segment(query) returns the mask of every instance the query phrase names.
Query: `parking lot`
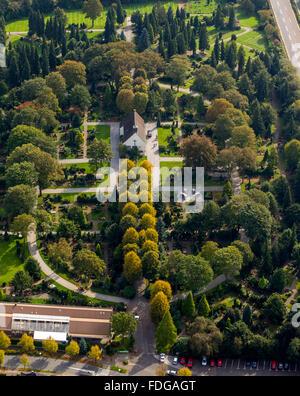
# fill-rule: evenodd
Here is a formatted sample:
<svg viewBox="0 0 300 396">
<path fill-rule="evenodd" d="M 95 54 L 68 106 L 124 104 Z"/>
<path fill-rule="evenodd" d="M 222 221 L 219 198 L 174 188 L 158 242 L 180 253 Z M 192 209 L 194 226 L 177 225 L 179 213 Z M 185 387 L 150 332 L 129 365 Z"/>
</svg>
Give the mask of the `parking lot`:
<svg viewBox="0 0 300 396">
<path fill-rule="evenodd" d="M 192 371 L 193 375 L 199 376 L 212 375 L 222 376 L 237 375 L 283 375 L 287 376 L 292 375 L 300 375 L 300 364 L 289 364 L 289 368 L 285 371 L 284 369 L 280 370 L 276 367 L 275 371 L 271 369 L 271 361 L 257 361 L 257 368 L 252 368 L 252 366 L 247 365 L 247 361 L 240 359 L 222 359 L 222 367 L 210 367 L 209 363 L 205 367 L 201 365 L 201 361 L 194 359 L 193 364 Z M 176 366 L 172 364 L 173 356 L 167 356 L 165 360 L 165 364 L 167 365 L 169 370 L 178 370 L 183 367 L 179 362 Z M 157 356 L 157 360 L 159 360 L 159 356 Z M 215 360 L 217 365 L 217 358 L 216 360 Z"/>
</svg>

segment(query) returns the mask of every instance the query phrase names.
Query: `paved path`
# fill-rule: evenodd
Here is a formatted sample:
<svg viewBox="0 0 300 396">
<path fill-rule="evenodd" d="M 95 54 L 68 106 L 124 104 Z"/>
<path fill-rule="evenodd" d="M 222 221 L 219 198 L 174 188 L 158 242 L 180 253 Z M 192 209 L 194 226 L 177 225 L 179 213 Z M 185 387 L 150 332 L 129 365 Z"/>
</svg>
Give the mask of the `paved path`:
<svg viewBox="0 0 300 396">
<path fill-rule="evenodd" d="M 44 261 L 39 252 L 37 245 L 36 239 L 36 235 L 35 231 L 30 231 L 27 238 L 28 240 L 28 244 L 30 255 L 35 258 L 38 262 L 43 273 L 48 277 L 62 286 L 74 292 L 78 292 L 78 287 L 72 283 L 64 279 L 55 273 Z M 122 302 L 128 304 L 129 300 L 119 297 L 96 293 L 89 291 L 80 294 L 82 294 L 88 297 L 106 301 L 118 303 Z"/>
<path fill-rule="evenodd" d="M 160 184 L 160 161 L 159 152 L 158 133 L 157 124 L 156 122 L 154 123 L 147 123 L 146 126 L 146 130 L 148 130 L 152 132 L 152 133 L 151 137 L 147 139 L 146 146 L 146 153 L 147 159 L 153 166 L 153 171 L 152 186 L 154 189 L 158 189 Z"/>
<path fill-rule="evenodd" d="M 216 278 L 210 282 L 207 286 L 196 292 L 193 292 L 193 295 L 196 296 L 207 292 L 213 289 L 227 280 L 231 279 L 231 277 L 226 277 L 223 273 Z M 180 299 L 185 299 L 189 293 L 189 291 L 184 293 L 178 294 L 174 296 L 173 297 L 171 301 L 176 301 Z"/>
<path fill-rule="evenodd" d="M 96 376 L 124 376 L 125 374 L 117 373 L 119 372 L 109 370 L 109 365 L 106 364 L 107 367 L 103 369 L 86 363 L 83 363 L 60 359 L 54 359 L 50 358 L 38 357 L 29 356 L 30 365 L 30 369 L 35 370 L 41 370 L 53 372 L 59 375 L 70 376 L 74 376 L 87 375 L 89 372 Z M 23 367 L 20 363 L 20 356 L 14 355 L 7 355 L 5 358 L 4 367 L 8 370 L 16 370 L 23 369 Z M 103 363 L 106 361 L 104 359 Z"/>
<path fill-rule="evenodd" d="M 125 29 L 120 29 L 119 31 L 118 29 L 118 34 L 121 34 L 121 31 L 123 30 L 123 31 L 125 35 L 127 43 L 128 42 L 133 42 L 134 38 L 133 30 L 133 26 L 131 21 L 131 17 L 129 16 L 126 21 L 127 25 L 125 28 Z"/>
<path fill-rule="evenodd" d="M 43 190 L 41 194 L 71 194 L 92 193 L 97 193 L 98 191 L 105 192 L 111 192 L 113 189 L 113 187 L 80 187 L 76 188 L 61 188 L 51 189 L 51 188 Z M 204 187 L 204 192 L 219 192 L 223 191 L 223 187 L 221 186 L 208 186 Z M 175 191 L 179 192 L 183 191 L 181 187 L 175 187 L 173 186 L 169 187 L 165 187 L 163 186 L 159 189 L 162 191 Z M 153 178 L 154 182 L 153 185 L 156 186 L 156 179 Z M 158 171 L 158 175 L 159 177 L 159 173 Z M 154 174 L 156 174 L 155 171 Z M 158 169 L 159 171 L 159 166 Z"/>
<path fill-rule="evenodd" d="M 241 182 L 242 182 L 238 172 L 238 170 L 236 167 L 231 174 L 232 188 L 235 196 L 236 195 L 240 195 L 242 191 L 241 188 Z"/>
<path fill-rule="evenodd" d="M 159 162 L 180 162 L 184 161 L 184 158 L 182 157 L 164 157 L 160 156 L 159 160 L 161 161 Z"/>
<path fill-rule="evenodd" d="M 291 5 L 290 0 L 269 0 L 282 37 L 288 56 L 292 63 L 297 69 L 300 76 L 300 29 L 295 15 Z"/>
</svg>

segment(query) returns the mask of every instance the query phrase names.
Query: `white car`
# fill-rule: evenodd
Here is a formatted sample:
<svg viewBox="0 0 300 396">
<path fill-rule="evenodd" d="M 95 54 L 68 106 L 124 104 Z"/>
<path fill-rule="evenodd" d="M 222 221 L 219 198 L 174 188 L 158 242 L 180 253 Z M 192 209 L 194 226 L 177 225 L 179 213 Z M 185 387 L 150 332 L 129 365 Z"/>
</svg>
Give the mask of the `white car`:
<svg viewBox="0 0 300 396">
<path fill-rule="evenodd" d="M 207 366 L 207 358 L 204 356 L 202 360 L 202 366 Z"/>
<path fill-rule="evenodd" d="M 164 354 L 166 353 L 161 353 L 160 356 L 160 362 L 163 363 L 164 363 L 166 355 Z"/>
<path fill-rule="evenodd" d="M 170 376 L 177 376 L 177 371 L 175 370 L 167 370 L 167 375 Z"/>
<path fill-rule="evenodd" d="M 140 320 L 140 316 L 139 315 L 135 315 L 135 318 L 138 322 Z"/>
<path fill-rule="evenodd" d="M 173 365 L 177 365 L 178 363 L 178 358 L 176 355 L 173 359 L 173 363 L 172 361 Z"/>
</svg>

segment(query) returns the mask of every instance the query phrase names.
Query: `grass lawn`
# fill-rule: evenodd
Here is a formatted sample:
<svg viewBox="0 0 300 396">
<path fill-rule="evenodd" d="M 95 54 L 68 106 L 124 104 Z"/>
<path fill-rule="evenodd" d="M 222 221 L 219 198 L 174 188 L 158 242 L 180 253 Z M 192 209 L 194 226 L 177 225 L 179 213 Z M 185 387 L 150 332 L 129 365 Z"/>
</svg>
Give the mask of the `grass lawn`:
<svg viewBox="0 0 300 396">
<path fill-rule="evenodd" d="M 153 1 L 155 2 L 151 2 L 128 5 L 124 5 L 124 7 L 127 12 L 128 16 L 132 14 L 137 10 L 138 10 L 143 14 L 147 13 L 150 14 L 152 10 L 153 6 L 158 2 Z M 175 1 L 169 1 L 161 0 L 161 2 L 167 10 L 171 6 L 173 10 L 174 14 L 175 13 L 178 6 L 178 1 L 174 0 Z"/>
<path fill-rule="evenodd" d="M 79 194 L 65 193 L 67 194 L 54 194 L 57 196 L 61 196 L 63 200 L 64 199 L 67 199 L 72 203 L 76 202 L 75 201 L 75 197 Z M 50 194 L 43 194 L 43 197 L 45 197 L 49 195 Z"/>
<path fill-rule="evenodd" d="M 24 18 L 19 20 L 11 22 L 6 25 L 6 31 L 9 32 L 27 32 L 29 28 L 29 26 L 28 19 Z"/>
<path fill-rule="evenodd" d="M 164 168 L 165 167 L 169 169 L 174 168 L 182 168 L 183 166 L 183 162 L 179 161 L 161 161 L 160 164 L 160 168 Z"/>
<path fill-rule="evenodd" d="M 168 146 L 169 142 L 168 143 L 168 138 L 172 136 L 173 135 L 172 132 L 171 128 L 166 128 L 160 127 L 162 128 L 158 128 L 158 137 L 159 145 L 162 146 Z M 176 129 L 175 135 L 177 134 L 177 130 Z"/>
<path fill-rule="evenodd" d="M 236 14 L 241 26 L 249 27 L 251 28 L 255 28 L 257 27 L 259 22 L 257 16 L 254 14 L 253 14 L 249 16 L 247 13 L 240 9 L 237 9 Z"/>
<path fill-rule="evenodd" d="M 267 46 L 267 43 L 265 38 L 263 34 L 257 31 L 252 31 L 250 32 L 245 34 L 237 38 L 237 41 L 242 44 L 250 47 L 260 51 L 265 51 Z"/>
<path fill-rule="evenodd" d="M 8 241 L 1 240 L 0 243 L 0 284 L 1 286 L 5 281 L 8 285 L 11 282 L 17 272 L 24 269 L 24 262 L 21 261 L 17 255 L 16 239 L 11 239 Z M 28 252 L 25 253 L 28 255 Z"/>
<path fill-rule="evenodd" d="M 88 174 L 94 174 L 93 170 L 92 169 L 90 164 L 88 163 L 81 163 L 83 164 L 79 163 L 81 164 L 64 164 L 63 167 L 69 169 L 73 166 L 75 166 L 79 169 L 84 169 L 87 175 Z"/>
<path fill-rule="evenodd" d="M 92 20 L 88 18 L 85 18 L 85 14 L 82 13 L 82 10 L 74 10 L 70 11 L 65 11 L 68 18 L 67 24 L 79 24 L 85 23 L 88 29 L 92 29 Z M 6 26 L 6 32 L 22 32 L 29 30 L 28 18 L 24 18 L 8 23 Z M 136 4 L 124 6 L 127 12 L 127 15 L 131 15 L 135 11 L 138 9 L 142 14 L 148 13 L 149 14 L 151 13 L 153 6 L 156 2 L 151 3 L 146 3 Z M 101 16 L 95 20 L 95 23 L 93 29 L 104 29 L 105 27 L 107 10 L 105 9 Z M 172 6 L 174 13 L 176 10 L 179 2 L 175 1 L 163 1 L 166 9 L 168 9 L 170 5 Z M 46 16 L 45 20 L 48 20 L 52 14 Z M 94 32 L 96 36 L 100 32 L 96 33 Z"/>
<path fill-rule="evenodd" d="M 94 129 L 96 130 L 96 136 L 98 140 L 102 139 L 106 141 L 106 142 L 110 144 L 110 126 L 108 125 L 98 125 L 94 126 L 90 125 L 88 127 L 89 132 L 90 131 Z"/>
<path fill-rule="evenodd" d="M 188 0 L 187 12 L 188 12 L 192 14 L 210 14 L 217 8 L 217 4 L 215 0 L 211 0 L 208 5 L 207 2 L 207 0 L 197 0 L 199 1 L 190 0 L 189 2 Z"/>
</svg>

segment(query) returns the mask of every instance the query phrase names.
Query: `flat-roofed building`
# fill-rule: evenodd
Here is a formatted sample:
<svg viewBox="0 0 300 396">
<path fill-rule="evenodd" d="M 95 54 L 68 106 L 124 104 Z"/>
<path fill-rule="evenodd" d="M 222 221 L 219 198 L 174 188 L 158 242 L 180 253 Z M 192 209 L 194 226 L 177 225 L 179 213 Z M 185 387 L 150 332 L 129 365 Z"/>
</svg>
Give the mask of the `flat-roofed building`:
<svg viewBox="0 0 300 396">
<path fill-rule="evenodd" d="M 19 334 L 26 333 L 34 336 L 35 340 L 44 340 L 50 337 L 61 342 L 65 342 L 68 336 L 77 337 L 83 337 L 91 339 L 100 339 L 110 337 L 111 331 L 111 327 L 110 318 L 113 312 L 113 309 L 67 306 L 43 305 L 28 304 L 0 303 L 0 331 L 4 331 L 11 334 Z"/>
</svg>

